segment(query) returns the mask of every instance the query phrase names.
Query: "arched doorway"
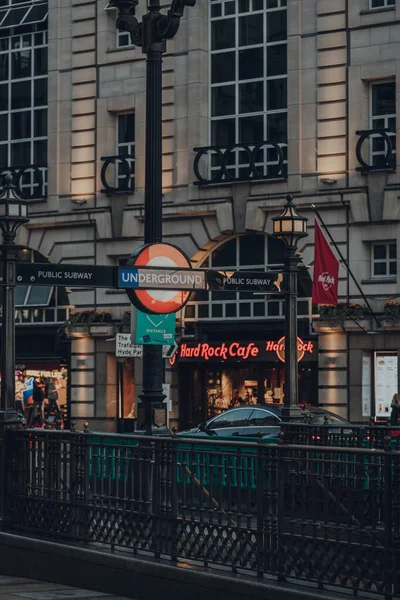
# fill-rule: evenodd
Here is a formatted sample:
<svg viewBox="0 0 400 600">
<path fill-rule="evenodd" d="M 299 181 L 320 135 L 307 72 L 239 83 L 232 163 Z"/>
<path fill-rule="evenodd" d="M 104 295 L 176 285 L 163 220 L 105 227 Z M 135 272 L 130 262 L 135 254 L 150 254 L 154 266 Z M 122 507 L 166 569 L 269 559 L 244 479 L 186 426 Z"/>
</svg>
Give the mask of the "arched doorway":
<svg viewBox="0 0 400 600">
<path fill-rule="evenodd" d="M 179 370 L 180 408 L 181 428 L 194 426 L 210 417 L 227 409 L 231 403 L 234 390 L 238 390 L 240 397 L 247 403 L 281 403 L 284 398 L 284 363 L 278 355 L 277 345 L 284 335 L 284 318 L 285 304 L 284 297 L 245 292 L 196 292 L 184 310 L 182 316 L 182 341 L 176 362 Z M 265 234 L 245 234 L 235 236 L 218 243 L 207 252 L 198 267 L 236 271 L 241 270 L 252 271 L 283 270 L 284 248 L 282 242 Z M 312 313 L 311 290 L 311 279 L 306 267 L 300 265 L 298 292 L 298 325 L 299 337 L 306 343 L 307 350 L 299 363 L 299 400 L 311 404 L 317 404 L 317 339 L 310 327 Z"/>
</svg>

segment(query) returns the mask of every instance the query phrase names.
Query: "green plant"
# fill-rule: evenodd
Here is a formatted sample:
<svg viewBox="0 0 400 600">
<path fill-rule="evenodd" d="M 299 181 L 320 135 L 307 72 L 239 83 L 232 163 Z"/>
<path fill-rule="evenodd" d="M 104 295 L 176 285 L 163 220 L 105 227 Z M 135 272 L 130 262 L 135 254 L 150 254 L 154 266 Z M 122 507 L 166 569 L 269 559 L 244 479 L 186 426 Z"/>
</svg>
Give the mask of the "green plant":
<svg viewBox="0 0 400 600">
<path fill-rule="evenodd" d="M 347 320 L 351 320 L 358 321 L 366 318 L 370 314 L 367 307 L 356 303 L 339 303 L 336 305 L 320 305 L 319 310 L 320 320 L 329 322 L 331 324 L 342 324 Z"/>
<path fill-rule="evenodd" d="M 112 321 L 112 317 L 111 313 L 107 311 L 86 310 L 82 311 L 71 312 L 68 319 L 60 326 L 58 330 L 59 334 L 63 334 L 67 331 L 77 326 L 104 323 L 108 323 Z"/>
<path fill-rule="evenodd" d="M 400 320 L 400 302 L 396 301 L 390 301 L 385 303 L 384 308 L 384 320 L 388 321 L 393 322 Z"/>
<path fill-rule="evenodd" d="M 123 327 L 127 327 L 129 328 L 131 324 L 131 310 L 125 310 L 123 314 L 122 321 L 122 323 Z"/>
</svg>

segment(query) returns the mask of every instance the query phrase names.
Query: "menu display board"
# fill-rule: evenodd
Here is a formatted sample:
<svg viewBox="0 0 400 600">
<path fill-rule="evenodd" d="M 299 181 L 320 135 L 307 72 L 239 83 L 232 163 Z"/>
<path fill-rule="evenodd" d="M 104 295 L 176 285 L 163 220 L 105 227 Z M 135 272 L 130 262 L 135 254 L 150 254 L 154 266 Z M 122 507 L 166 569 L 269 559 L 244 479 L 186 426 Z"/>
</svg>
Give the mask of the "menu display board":
<svg viewBox="0 0 400 600">
<path fill-rule="evenodd" d="M 398 392 L 398 359 L 397 354 L 377 354 L 375 356 L 375 413 L 376 417 L 390 418 L 390 407 L 393 395 Z"/>
<path fill-rule="evenodd" d="M 371 417 L 371 372 L 372 362 L 370 353 L 364 353 L 362 357 L 362 417 Z"/>
</svg>

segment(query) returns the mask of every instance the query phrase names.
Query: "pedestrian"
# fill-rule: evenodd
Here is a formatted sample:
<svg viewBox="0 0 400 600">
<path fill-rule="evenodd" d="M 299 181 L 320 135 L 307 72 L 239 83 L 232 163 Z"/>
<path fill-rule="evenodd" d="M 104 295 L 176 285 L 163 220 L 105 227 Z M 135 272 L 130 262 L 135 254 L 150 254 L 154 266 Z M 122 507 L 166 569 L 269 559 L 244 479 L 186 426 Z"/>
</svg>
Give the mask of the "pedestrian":
<svg viewBox="0 0 400 600">
<path fill-rule="evenodd" d="M 62 419 L 62 414 L 58 400 L 58 385 L 53 378 L 49 378 L 47 386 L 48 408 L 48 418 L 55 409 L 57 419 Z"/>
<path fill-rule="evenodd" d="M 233 390 L 233 394 L 229 408 L 232 408 L 241 406 L 243 403 L 243 399 L 240 397 L 238 389 L 234 389 L 236 390 Z"/>
<path fill-rule="evenodd" d="M 33 386 L 33 401 L 34 405 L 29 418 L 29 425 L 32 426 L 35 424 L 35 420 L 38 415 L 39 417 L 39 425 L 43 427 L 44 421 L 44 414 L 45 392 L 45 384 L 43 378 L 39 376 L 35 378 Z"/>
<path fill-rule="evenodd" d="M 18 374 L 20 375 L 16 377 L 15 388 L 15 392 L 16 408 L 19 413 L 25 416 L 25 410 L 24 403 L 23 392 L 26 388 L 25 378 L 22 374 Z"/>
<path fill-rule="evenodd" d="M 400 408 L 400 393 L 395 393 L 392 398 L 391 407 L 390 423 L 393 427 L 398 425 L 398 421 Z"/>
</svg>

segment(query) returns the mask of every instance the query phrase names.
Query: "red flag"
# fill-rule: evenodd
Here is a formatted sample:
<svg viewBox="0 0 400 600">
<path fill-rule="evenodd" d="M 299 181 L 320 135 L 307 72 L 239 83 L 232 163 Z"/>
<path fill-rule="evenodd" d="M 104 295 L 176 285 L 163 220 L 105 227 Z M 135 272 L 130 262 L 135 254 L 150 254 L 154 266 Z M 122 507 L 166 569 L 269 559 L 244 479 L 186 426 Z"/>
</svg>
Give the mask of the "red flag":
<svg viewBox="0 0 400 600">
<path fill-rule="evenodd" d="M 317 220 L 315 220 L 315 239 L 314 270 L 312 288 L 312 300 L 314 304 L 338 305 L 338 283 L 339 263 L 330 246 L 323 234 Z"/>
</svg>

